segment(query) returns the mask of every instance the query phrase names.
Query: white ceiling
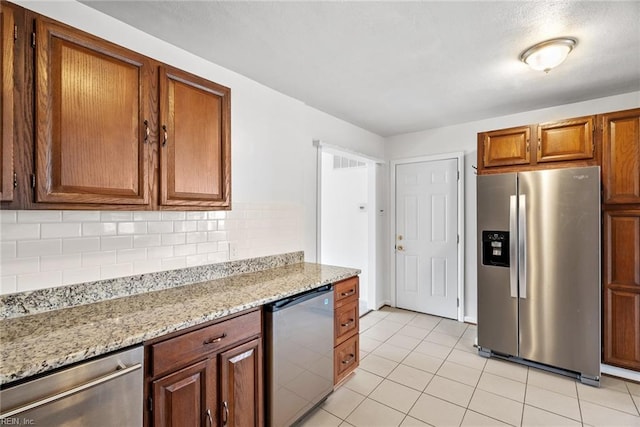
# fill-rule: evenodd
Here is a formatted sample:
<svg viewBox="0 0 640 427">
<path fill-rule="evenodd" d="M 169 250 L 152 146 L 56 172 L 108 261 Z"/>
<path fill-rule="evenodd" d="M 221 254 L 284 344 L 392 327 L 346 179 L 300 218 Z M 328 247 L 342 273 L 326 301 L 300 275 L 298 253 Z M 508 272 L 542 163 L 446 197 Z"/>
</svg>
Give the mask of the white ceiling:
<svg viewBox="0 0 640 427">
<path fill-rule="evenodd" d="M 168 42 L 300 100 L 311 106 L 383 136 L 393 135 L 640 90 L 640 2 L 594 1 L 417 2 L 313 1 L 96 1 L 82 1 L 90 6 Z M 578 44 L 565 63 L 547 74 L 531 70 L 517 59 L 522 50 L 539 41 L 560 36 L 577 37 Z"/>
</svg>

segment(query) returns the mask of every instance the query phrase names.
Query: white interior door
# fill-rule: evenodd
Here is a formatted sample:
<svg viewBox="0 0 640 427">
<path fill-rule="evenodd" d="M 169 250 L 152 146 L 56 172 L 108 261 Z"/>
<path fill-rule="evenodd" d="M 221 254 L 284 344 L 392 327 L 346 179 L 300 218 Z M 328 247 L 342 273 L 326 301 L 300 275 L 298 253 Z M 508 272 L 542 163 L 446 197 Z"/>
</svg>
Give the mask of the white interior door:
<svg viewBox="0 0 640 427">
<path fill-rule="evenodd" d="M 450 318 L 457 319 L 458 293 L 458 205 L 457 185 L 458 175 L 457 158 L 431 161 L 401 164 L 396 165 L 396 228 L 395 242 L 396 248 L 396 306 L 403 308 Z"/>
</svg>

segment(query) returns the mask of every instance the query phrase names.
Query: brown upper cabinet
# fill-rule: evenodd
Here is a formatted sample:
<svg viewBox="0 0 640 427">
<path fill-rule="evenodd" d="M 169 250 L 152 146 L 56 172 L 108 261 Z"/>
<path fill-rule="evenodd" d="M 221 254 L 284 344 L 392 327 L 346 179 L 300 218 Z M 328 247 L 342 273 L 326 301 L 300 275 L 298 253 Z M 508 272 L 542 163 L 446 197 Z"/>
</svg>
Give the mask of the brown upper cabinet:
<svg viewBox="0 0 640 427">
<path fill-rule="evenodd" d="M 582 166 L 599 164 L 596 155 L 596 146 L 594 136 L 596 115 L 565 120 L 478 133 L 478 173 L 506 172 L 544 167 L 559 167 L 573 165 L 580 161 Z"/>
<path fill-rule="evenodd" d="M 160 67 L 160 165 L 161 179 L 160 204 L 164 206 L 195 206 L 224 207 L 229 206 L 230 182 L 230 137 L 229 133 L 230 89 L 179 70 L 168 67 Z"/>
<path fill-rule="evenodd" d="M 604 205 L 635 204 L 640 203 L 640 108 L 625 111 L 615 112 L 602 115 L 603 153 L 603 181 Z"/>
<path fill-rule="evenodd" d="M 12 209 L 181 209 L 231 209 L 230 89 L 205 79 L 169 66 L 140 54 L 48 18 L 2 1 L 2 152 L 1 199 L 4 207 Z M 16 90 L 13 82 L 12 65 L 24 69 L 25 95 L 21 104 L 10 98 Z M 19 29 L 12 24 L 12 10 L 20 10 L 29 26 Z M 16 59 L 12 58 L 13 32 L 21 32 L 19 52 L 29 52 Z M 13 190 L 14 170 L 18 171 L 17 182 L 26 183 Z M 22 130 L 19 139 L 12 128 L 18 124 Z M 29 120 L 19 120 L 11 113 L 24 115 Z"/>
<path fill-rule="evenodd" d="M 36 21 L 35 65 L 36 129 L 36 201 L 85 204 L 149 205 L 148 147 L 147 126 L 152 113 L 149 107 L 150 62 L 142 55 L 129 51 L 53 21 L 39 17 Z"/>
<path fill-rule="evenodd" d="M 0 101 L 0 168 L 0 201 L 11 201 L 13 198 L 13 178 L 14 174 L 13 159 L 14 137 L 14 105 L 13 101 L 14 81 L 14 47 L 17 29 L 14 17 L 14 9 L 3 4 L 0 13 L 0 20 L 2 39 L 0 45 L 1 53 L 2 83 L 2 91 Z"/>
</svg>

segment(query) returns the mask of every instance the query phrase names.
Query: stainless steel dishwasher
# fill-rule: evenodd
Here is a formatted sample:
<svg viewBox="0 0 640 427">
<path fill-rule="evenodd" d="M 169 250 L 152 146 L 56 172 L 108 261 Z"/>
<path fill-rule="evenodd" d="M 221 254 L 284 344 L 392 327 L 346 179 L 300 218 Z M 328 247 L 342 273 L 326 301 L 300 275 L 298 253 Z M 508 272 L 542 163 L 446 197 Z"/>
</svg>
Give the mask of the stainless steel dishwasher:
<svg viewBox="0 0 640 427">
<path fill-rule="evenodd" d="M 266 391 L 265 396 L 267 425 L 274 427 L 290 426 L 321 402 L 333 391 L 333 346 L 334 340 L 333 285 L 326 285 L 316 289 L 266 305 L 265 315 L 266 335 Z"/>
<path fill-rule="evenodd" d="M 139 346 L 134 348 L 89 361 L 30 381 L 0 390 L 0 425 L 25 425 L 78 427 L 95 426 L 141 427 L 143 421 L 143 347 Z"/>
</svg>

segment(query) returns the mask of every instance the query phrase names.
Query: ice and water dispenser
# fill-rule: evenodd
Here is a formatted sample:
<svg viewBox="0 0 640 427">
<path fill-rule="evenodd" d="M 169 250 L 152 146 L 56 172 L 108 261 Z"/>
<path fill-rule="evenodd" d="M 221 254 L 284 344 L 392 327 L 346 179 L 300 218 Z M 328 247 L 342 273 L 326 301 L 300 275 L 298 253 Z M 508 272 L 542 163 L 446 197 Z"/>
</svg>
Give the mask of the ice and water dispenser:
<svg viewBox="0 0 640 427">
<path fill-rule="evenodd" d="M 506 267 L 510 267 L 509 248 L 509 232 L 505 231 L 482 231 L 482 261 L 483 265 Z"/>
</svg>

